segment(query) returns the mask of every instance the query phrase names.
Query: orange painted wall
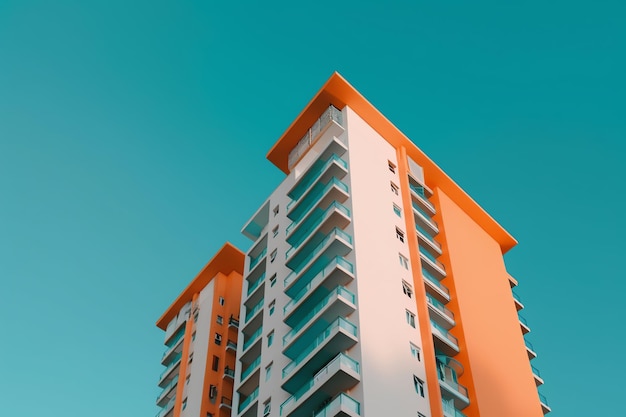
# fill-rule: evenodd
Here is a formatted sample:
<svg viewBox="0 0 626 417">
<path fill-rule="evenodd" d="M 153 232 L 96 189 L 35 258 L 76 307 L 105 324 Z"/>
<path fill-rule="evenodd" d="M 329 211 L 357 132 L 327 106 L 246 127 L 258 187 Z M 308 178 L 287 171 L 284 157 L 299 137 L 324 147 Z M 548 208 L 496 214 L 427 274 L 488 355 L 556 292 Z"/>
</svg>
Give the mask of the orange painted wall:
<svg viewBox="0 0 626 417">
<path fill-rule="evenodd" d="M 205 372 L 201 416 L 206 416 L 208 412 L 220 417 L 231 416 L 230 409 L 226 408 L 219 408 L 221 398 L 226 397 L 232 401 L 234 388 L 232 379 L 223 377 L 225 366 L 233 370 L 236 364 L 235 352 L 225 350 L 228 340 L 237 342 L 238 328 L 228 325 L 231 317 L 238 320 L 240 308 L 243 277 L 240 273 L 234 271 L 227 275 L 219 273 L 213 278 L 214 284 L 213 310 L 211 314 L 211 328 L 209 334 L 209 346 Z M 211 385 L 217 386 L 217 396 L 213 401 L 209 397 L 209 390 Z M 219 357 L 219 363 L 218 372 L 212 369 L 213 356 Z M 216 345 L 214 341 L 215 332 L 222 335 L 222 345 Z M 221 325 L 216 322 L 217 315 L 223 316 L 224 321 Z M 225 299 L 224 307 L 219 304 L 219 296 Z"/>
<path fill-rule="evenodd" d="M 469 417 L 543 417 L 537 391 L 527 355 L 509 282 L 509 276 L 505 268 L 500 244 L 485 231 L 447 195 L 439 189 L 434 193 L 438 211 L 438 219 L 443 230 L 440 235 L 445 241 L 447 250 L 443 259 L 451 274 L 452 278 L 447 278 L 442 282 L 450 289 L 453 300 L 449 305 L 457 319 L 457 325 L 452 331 L 460 340 L 461 353 L 456 358 L 465 366 L 465 372 L 458 381 L 469 388 L 471 405 L 463 411 Z"/>
</svg>

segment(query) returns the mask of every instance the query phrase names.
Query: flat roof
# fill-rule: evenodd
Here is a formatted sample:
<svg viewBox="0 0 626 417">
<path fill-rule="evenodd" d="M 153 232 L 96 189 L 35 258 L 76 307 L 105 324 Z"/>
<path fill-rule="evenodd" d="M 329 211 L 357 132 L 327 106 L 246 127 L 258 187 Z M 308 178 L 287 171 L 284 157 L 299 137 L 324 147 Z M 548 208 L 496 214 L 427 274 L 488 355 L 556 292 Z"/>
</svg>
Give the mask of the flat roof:
<svg viewBox="0 0 626 417">
<path fill-rule="evenodd" d="M 289 174 L 288 158 L 291 151 L 323 112 L 331 105 L 341 109 L 347 105 L 393 146 L 397 148 L 404 146 L 407 151 L 407 155 L 423 168 L 431 188 L 439 188 L 450 197 L 476 222 L 485 230 L 500 244 L 503 254 L 517 244 L 516 240 L 501 226 L 421 150 L 338 73 L 334 72 L 324 85 L 302 111 L 268 152 L 267 159 L 275 165 L 285 173 Z"/>
<path fill-rule="evenodd" d="M 157 321 L 156 326 L 165 331 L 168 324 L 179 312 L 186 303 L 192 301 L 193 295 L 201 291 L 219 272 L 227 275 L 234 271 L 243 274 L 245 258 L 245 254 L 236 247 L 227 241 L 222 247 L 187 286 Z"/>
</svg>

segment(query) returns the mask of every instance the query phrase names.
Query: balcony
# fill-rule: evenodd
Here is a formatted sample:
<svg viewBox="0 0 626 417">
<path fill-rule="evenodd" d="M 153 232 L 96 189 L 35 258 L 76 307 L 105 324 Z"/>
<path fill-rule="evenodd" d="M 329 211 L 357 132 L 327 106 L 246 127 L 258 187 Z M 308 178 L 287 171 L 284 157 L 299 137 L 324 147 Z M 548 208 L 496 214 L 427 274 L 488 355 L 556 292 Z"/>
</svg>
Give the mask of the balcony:
<svg viewBox="0 0 626 417">
<path fill-rule="evenodd" d="M 325 183 L 321 182 L 316 183 L 307 193 L 305 197 L 297 201 L 292 201 L 287 207 L 288 212 L 287 217 L 293 221 L 292 225 L 286 230 L 288 235 L 290 230 L 296 224 L 303 220 L 312 208 L 328 206 L 331 201 L 336 201 L 343 202 L 348 199 L 349 195 L 348 186 L 336 177 L 333 177 Z"/>
<path fill-rule="evenodd" d="M 454 314 L 443 304 L 427 293 L 426 295 L 429 311 L 433 313 L 430 315 L 431 319 L 438 323 L 439 325 L 448 330 L 454 327 L 455 323 Z"/>
<path fill-rule="evenodd" d="M 524 308 L 524 306 L 519 296 L 516 292 L 512 291 L 512 293 L 516 308 L 518 311 Z"/>
<path fill-rule="evenodd" d="M 172 339 L 170 347 L 163 354 L 161 363 L 166 366 L 170 364 L 174 359 L 176 355 L 181 353 L 183 345 L 184 338 L 185 328 L 182 328 L 178 335 Z"/>
<path fill-rule="evenodd" d="M 255 316 L 258 312 L 262 310 L 264 305 L 264 299 L 261 299 L 254 307 L 250 308 L 251 309 L 246 308 L 246 312 L 244 322 L 246 325 L 250 320 L 251 318 Z"/>
<path fill-rule="evenodd" d="M 251 283 L 250 281 L 246 280 L 248 283 L 248 287 L 246 292 L 246 296 L 248 297 L 255 292 L 256 289 L 264 282 L 265 278 L 265 271 L 257 280 Z"/>
<path fill-rule="evenodd" d="M 175 393 L 173 389 L 177 386 L 178 378 L 177 374 L 170 382 L 170 383 L 166 385 L 158 396 L 156 402 L 157 406 L 161 407 L 169 401 Z"/>
<path fill-rule="evenodd" d="M 309 193 L 312 189 L 314 185 L 320 182 L 324 182 L 334 178 L 342 179 L 348 174 L 348 166 L 346 161 L 336 154 L 333 154 L 327 159 L 320 158 L 314 163 L 309 170 L 287 195 L 293 200 L 287 205 L 287 212 L 290 213 L 291 211 L 301 199 L 301 197 Z"/>
<path fill-rule="evenodd" d="M 467 388 L 458 383 L 458 377 L 463 374 L 463 366 L 457 361 L 449 357 L 437 354 L 436 361 L 439 381 L 443 399 L 452 400 L 456 409 L 461 409 L 466 408 L 469 404 L 469 397 Z"/>
<path fill-rule="evenodd" d="M 282 371 L 282 376 L 284 381 L 282 388 L 288 392 L 293 393 L 306 382 L 310 375 L 321 367 L 339 353 L 348 349 L 357 343 L 357 329 L 355 325 L 343 318 L 339 318 L 332 323 L 312 341 L 308 347 L 300 352 Z"/>
<path fill-rule="evenodd" d="M 300 261 L 298 265 L 288 277 L 284 281 L 289 283 L 289 287 L 285 287 L 285 292 L 289 294 L 296 294 L 311 281 L 310 280 L 328 264 L 329 260 L 339 256 L 346 256 L 352 249 L 352 237 L 341 229 L 335 228 L 328 233 L 308 254 L 305 258 Z"/>
<path fill-rule="evenodd" d="M 294 356 L 294 352 L 298 352 L 305 348 L 315 336 L 337 318 L 347 316 L 356 310 L 356 296 L 344 287 L 338 286 L 315 306 L 309 312 L 306 316 L 283 337 L 284 353 L 290 357 Z"/>
<path fill-rule="evenodd" d="M 291 326 L 301 321 L 311 308 L 327 295 L 331 290 L 339 285 L 346 285 L 354 279 L 354 269 L 353 265 L 341 257 L 337 257 L 332 260 L 304 287 L 286 304 L 283 310 L 284 316 L 284 322 Z M 285 287 L 289 284 L 285 281 Z"/>
<path fill-rule="evenodd" d="M 431 234 L 435 235 L 439 233 L 438 224 L 432 219 L 430 214 L 416 203 L 412 202 L 413 211 L 416 224 L 419 224 L 424 227 L 430 230 Z"/>
<path fill-rule="evenodd" d="M 266 229 L 267 225 L 269 221 L 269 202 L 265 202 L 265 203 L 253 216 L 246 224 L 243 228 L 241 232 L 247 237 L 253 241 L 255 241 L 263 234 Z"/>
<path fill-rule="evenodd" d="M 240 402 L 238 408 L 238 413 L 242 416 L 240 417 L 256 416 L 256 407 L 249 407 L 253 402 L 256 404 L 256 400 L 258 396 L 259 392 L 257 387 L 254 391 Z M 245 413 L 241 413 L 245 410 Z"/>
<path fill-rule="evenodd" d="M 442 263 L 437 260 L 435 256 L 434 256 L 422 247 L 422 245 L 418 245 L 421 261 L 422 259 L 422 265 L 434 273 L 442 277 L 442 278 L 446 276 L 445 267 Z"/>
<path fill-rule="evenodd" d="M 231 315 L 228 322 L 229 327 L 234 327 L 232 328 L 238 329 L 240 324 L 238 319 L 235 318 Z"/>
<path fill-rule="evenodd" d="M 229 351 L 229 350 L 235 353 L 236 353 L 237 349 L 237 344 L 236 342 L 229 339 L 228 338 L 226 346 L 226 350 Z"/>
<path fill-rule="evenodd" d="M 261 356 L 259 356 L 244 370 L 242 371 L 240 381 L 243 383 L 253 372 L 259 369 L 261 361 Z"/>
<path fill-rule="evenodd" d="M 347 390 L 356 385 L 360 380 L 360 371 L 358 362 L 346 355 L 341 353 L 334 358 L 331 362 L 314 375 L 315 376 L 301 387 L 289 398 L 280 406 L 280 416 L 285 417 L 307 417 L 311 416 L 311 410 L 315 409 L 339 392 Z"/>
<path fill-rule="evenodd" d="M 235 375 L 235 370 L 230 368 L 228 366 L 224 368 L 223 378 L 227 378 L 234 379 Z"/>
<path fill-rule="evenodd" d="M 243 352 L 245 353 L 246 350 L 259 339 L 262 333 L 262 327 L 258 328 L 253 334 L 246 338 L 245 337 L 245 341 L 243 345 Z"/>
<path fill-rule="evenodd" d="M 219 407 L 220 409 L 224 408 L 228 410 L 231 410 L 232 408 L 232 399 L 224 396 L 222 396 L 220 400 Z"/>
<path fill-rule="evenodd" d="M 176 398 L 175 394 L 170 400 L 156 415 L 156 417 L 163 417 L 168 416 L 171 411 L 173 410 L 175 403 Z"/>
<path fill-rule="evenodd" d="M 355 400 L 344 393 L 343 392 L 322 409 L 314 413 L 312 417 L 357 417 L 361 415 L 360 410 L 360 403 Z"/>
<path fill-rule="evenodd" d="M 524 340 L 529 360 L 535 359 L 537 356 L 537 355 L 532 344 L 532 343 L 525 339 Z"/>
<path fill-rule="evenodd" d="M 181 361 L 182 353 L 178 353 L 173 359 L 166 369 L 161 373 L 159 380 L 159 387 L 163 386 L 169 382 L 176 375 Z"/>
<path fill-rule="evenodd" d="M 289 154 L 288 159 L 288 165 L 291 170 L 300 159 L 309 149 L 314 144 L 323 136 L 329 136 L 333 137 L 341 135 L 344 131 L 343 126 L 343 116 L 342 111 L 330 105 L 299 141 Z M 321 157 L 324 158 L 328 152 L 345 152 L 345 145 L 335 137 L 322 153 Z M 335 149 L 340 145 L 342 149 Z"/>
<path fill-rule="evenodd" d="M 418 237 L 421 242 L 425 244 L 425 248 L 437 256 L 442 254 L 442 248 L 439 242 L 436 241 L 430 232 L 429 232 L 422 226 L 418 223 L 416 223 L 416 229 Z"/>
<path fill-rule="evenodd" d="M 449 333 L 446 329 L 439 325 L 435 322 L 431 320 L 432 332 L 435 342 L 435 347 L 448 356 L 453 356 L 460 352 L 459 348 L 458 339 Z"/>
<path fill-rule="evenodd" d="M 467 417 L 467 416 L 455 408 L 454 404 L 451 400 L 451 402 L 442 401 L 443 407 L 444 417 Z"/>
<path fill-rule="evenodd" d="M 415 184 L 410 181 L 409 186 L 413 197 L 421 204 L 431 211 L 431 215 L 437 213 L 434 206 L 428 199 L 430 195 L 431 197 L 432 193 L 429 188 L 424 185 L 420 184 Z"/>
<path fill-rule="evenodd" d="M 523 334 L 526 334 L 530 332 L 530 328 L 528 325 L 527 321 L 524 317 L 519 314 L 518 315 L 521 329 Z"/>
<path fill-rule="evenodd" d="M 334 228 L 344 229 L 350 222 L 350 211 L 339 202 L 335 201 L 325 209 L 316 209 L 314 214 L 310 216 L 293 230 L 293 234 L 286 239 L 293 246 L 286 254 L 287 266 L 292 269 L 294 264 L 298 264 L 306 255 L 306 249 L 316 245 L 328 231 Z"/>
<path fill-rule="evenodd" d="M 544 415 L 550 412 L 551 412 L 551 408 L 548 404 L 546 397 L 543 394 L 539 393 L 540 402 L 542 409 Z"/>
<path fill-rule="evenodd" d="M 537 387 L 544 384 L 544 380 L 542 378 L 540 372 L 536 367 L 532 366 L 531 367 L 532 371 L 535 381 Z"/>
<path fill-rule="evenodd" d="M 450 301 L 450 296 L 449 289 L 442 284 L 429 272 L 426 269 L 422 268 L 422 276 L 424 277 L 424 281 L 428 289 L 432 290 L 431 294 L 440 301 L 446 302 Z"/>
<path fill-rule="evenodd" d="M 250 255 L 249 271 L 252 271 L 259 263 L 262 260 L 266 257 L 267 253 L 267 248 L 265 247 L 258 255 L 254 256 Z"/>
</svg>

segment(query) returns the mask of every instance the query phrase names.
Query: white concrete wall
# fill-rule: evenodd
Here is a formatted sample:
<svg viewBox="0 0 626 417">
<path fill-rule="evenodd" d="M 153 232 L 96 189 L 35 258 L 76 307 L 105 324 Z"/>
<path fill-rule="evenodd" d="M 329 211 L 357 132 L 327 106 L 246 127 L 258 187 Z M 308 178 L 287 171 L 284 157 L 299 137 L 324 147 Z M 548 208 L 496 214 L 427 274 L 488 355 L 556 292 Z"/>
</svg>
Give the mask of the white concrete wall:
<svg viewBox="0 0 626 417">
<path fill-rule="evenodd" d="M 194 329 L 196 333 L 195 339 L 190 343 L 190 352 L 194 352 L 192 362 L 188 368 L 188 372 L 190 376 L 189 384 L 185 388 L 185 394 L 187 398 L 187 407 L 181 412 L 183 417 L 187 416 L 192 417 L 200 416 L 204 383 L 204 378 L 207 362 L 212 360 L 212 355 L 208 359 L 207 354 L 210 344 L 213 340 L 213 335 L 209 334 L 212 320 L 214 289 L 214 280 L 211 280 L 207 285 L 200 293 L 198 300 L 199 305 L 198 320 Z M 185 383 L 185 380 L 179 380 L 179 384 Z M 223 343 L 227 343 L 224 337 Z"/>
<path fill-rule="evenodd" d="M 371 417 L 390 415 L 397 417 L 415 417 L 418 411 L 430 417 L 427 391 L 423 399 L 415 392 L 413 374 L 425 381 L 424 361 L 419 362 L 411 356 L 409 342 L 421 347 L 419 324 L 416 317 L 416 328 L 410 327 L 405 318 L 406 308 L 416 314 L 415 300 L 406 296 L 402 290 L 402 280 L 412 283 L 412 274 L 400 265 L 398 254 L 402 253 L 409 259 L 408 244 L 400 242 L 396 237 L 396 226 L 407 233 L 404 216 L 412 214 L 403 212 L 401 219 L 393 212 L 393 202 L 402 207 L 401 197 L 391 192 L 390 181 L 399 186 L 399 177 L 388 169 L 388 160 L 397 165 L 396 150 L 350 109 L 346 107 L 343 119 L 347 121 L 352 208 L 356 265 L 359 338 L 359 344 L 352 350 L 360 350 L 362 381 L 350 394 L 362 404 L 362 416 Z M 356 359 L 357 354 L 350 354 Z"/>
</svg>

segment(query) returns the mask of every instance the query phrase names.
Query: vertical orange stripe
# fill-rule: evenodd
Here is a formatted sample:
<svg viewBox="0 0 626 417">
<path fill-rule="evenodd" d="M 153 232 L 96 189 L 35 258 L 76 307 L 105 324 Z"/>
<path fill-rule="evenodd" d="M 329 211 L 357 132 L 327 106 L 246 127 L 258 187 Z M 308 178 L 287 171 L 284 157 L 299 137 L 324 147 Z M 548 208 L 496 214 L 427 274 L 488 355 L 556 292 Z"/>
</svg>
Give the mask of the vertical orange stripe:
<svg viewBox="0 0 626 417">
<path fill-rule="evenodd" d="M 434 345 L 423 279 L 421 272 L 421 260 L 419 254 L 416 226 L 412 207 L 408 176 L 408 164 L 406 148 L 402 146 L 396 149 L 401 193 L 405 216 L 405 220 L 407 228 L 406 233 L 409 250 L 415 295 L 417 314 L 422 342 L 423 357 L 426 373 L 426 381 L 431 412 L 432 417 L 443 417 L 443 408 L 439 383 L 436 366 Z"/>
<path fill-rule="evenodd" d="M 189 349 L 190 349 L 191 337 L 193 326 L 193 307 L 197 301 L 198 293 L 194 293 L 192 300 L 192 308 L 190 312 L 190 316 L 187 320 L 184 338 L 180 369 L 179 370 L 178 384 L 176 390 L 176 398 L 173 411 L 174 413 L 174 417 L 180 417 L 181 411 L 182 397 L 184 392 L 185 382 L 185 377 L 187 373 Z"/>
</svg>

